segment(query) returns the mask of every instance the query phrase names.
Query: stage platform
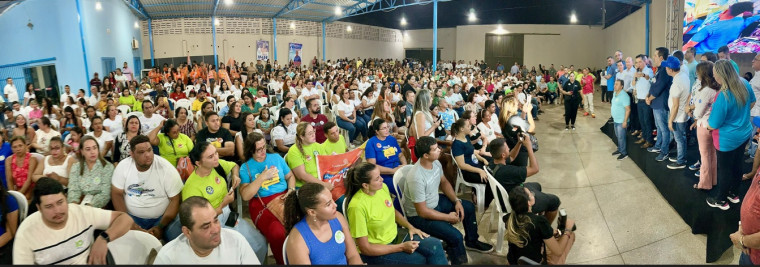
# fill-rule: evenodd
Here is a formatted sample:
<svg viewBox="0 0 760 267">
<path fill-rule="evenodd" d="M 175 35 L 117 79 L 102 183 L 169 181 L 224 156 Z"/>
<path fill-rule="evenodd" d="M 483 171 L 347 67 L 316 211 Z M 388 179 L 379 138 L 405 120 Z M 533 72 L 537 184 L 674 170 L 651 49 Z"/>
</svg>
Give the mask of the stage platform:
<svg viewBox="0 0 760 267">
<path fill-rule="evenodd" d="M 697 182 L 699 178 L 694 176 L 695 172 L 686 168 L 679 170 L 672 170 L 667 168 L 668 160 L 661 162 L 655 161 L 656 154 L 648 152 L 639 145 L 634 143 L 637 139 L 629 134 L 626 139 L 629 158 L 645 173 L 668 203 L 674 208 L 687 225 L 691 227 L 693 234 L 707 234 L 706 255 L 706 262 L 710 263 L 718 260 L 724 252 L 732 246 L 729 235 L 737 231 L 740 211 L 741 202 L 737 204 L 729 203 L 732 207 L 726 211 L 710 207 L 704 202 L 709 193 L 691 188 Z M 687 147 L 687 164 L 693 164 L 699 157 L 697 144 Z M 599 129 L 608 136 L 617 144 L 612 123 L 608 123 Z M 739 194 L 743 197 L 752 181 L 748 180 L 741 183 Z M 743 173 L 749 172 L 751 168 L 751 163 L 743 163 Z M 675 156 L 677 152 L 674 146 L 670 151 L 670 156 Z"/>
</svg>

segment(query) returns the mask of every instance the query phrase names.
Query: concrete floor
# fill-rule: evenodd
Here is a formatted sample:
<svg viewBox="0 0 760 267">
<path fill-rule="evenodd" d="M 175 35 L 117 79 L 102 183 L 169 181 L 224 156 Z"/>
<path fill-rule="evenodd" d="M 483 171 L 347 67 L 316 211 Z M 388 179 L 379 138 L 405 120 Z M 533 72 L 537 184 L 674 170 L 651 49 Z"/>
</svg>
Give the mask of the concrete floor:
<svg viewBox="0 0 760 267">
<path fill-rule="evenodd" d="M 644 173 L 629 159 L 618 161 L 611 154 L 616 148 L 613 142 L 598 129 L 610 118 L 609 103 L 601 103 L 598 92 L 595 97 L 596 118 L 584 117 L 580 110 L 576 123 L 576 131 L 564 131 L 564 107 L 560 105 L 543 105 L 545 113 L 539 116 L 536 130 L 541 150 L 536 154 L 539 164 L 540 172 L 527 180 L 541 183 L 544 191 L 559 196 L 569 216 L 577 221 L 576 242 L 567 259 L 567 264 L 705 264 L 706 235 L 692 235 L 690 228 L 664 199 Z M 469 251 L 470 265 L 489 264 L 507 264 L 506 257 L 507 247 L 505 243 L 503 250 L 485 254 Z M 481 239 L 495 245 L 497 236 L 496 226 L 490 223 L 490 209 L 479 218 Z M 716 264 L 737 264 L 740 251 L 730 248 Z M 266 264 L 275 264 L 271 251 Z M 455 226 L 463 231 L 460 224 Z M 468 195 L 462 199 L 471 199 Z"/>
</svg>

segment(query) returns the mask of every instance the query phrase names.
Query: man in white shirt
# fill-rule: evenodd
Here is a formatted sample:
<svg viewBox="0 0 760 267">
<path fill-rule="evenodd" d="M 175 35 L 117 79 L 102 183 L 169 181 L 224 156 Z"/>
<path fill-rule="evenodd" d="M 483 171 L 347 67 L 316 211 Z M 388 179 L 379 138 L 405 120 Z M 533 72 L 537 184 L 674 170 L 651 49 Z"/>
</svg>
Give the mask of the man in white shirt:
<svg viewBox="0 0 760 267">
<path fill-rule="evenodd" d="M 668 106 L 670 110 L 668 122 L 668 126 L 673 135 L 677 145 L 677 159 L 670 158 L 670 161 L 674 163 L 668 165 L 668 169 L 681 169 L 685 167 L 686 163 L 686 136 L 688 115 L 686 113 L 686 108 L 690 94 L 688 70 L 682 70 L 680 61 L 675 57 L 669 57 L 666 61 L 662 63 L 668 73 L 673 79 L 669 92 Z"/>
<path fill-rule="evenodd" d="M 639 104 L 636 105 L 641 129 L 641 133 L 636 137 L 640 138 L 634 143 L 638 144 L 642 144 L 641 148 L 646 148 L 651 147 L 654 143 L 652 132 L 651 116 L 652 112 L 651 107 L 646 104 L 645 100 L 648 96 L 651 85 L 649 81 L 650 78 L 655 77 L 653 71 L 645 64 L 646 60 L 645 55 L 641 54 L 636 56 L 635 63 L 636 71 L 633 76 L 632 85 L 634 89 L 633 95 L 638 99 Z"/>
<path fill-rule="evenodd" d="M 126 88 L 126 85 L 127 77 L 123 74 L 121 69 L 119 68 L 118 67 L 115 71 L 114 78 L 116 82 L 116 85 L 121 88 Z M 167 87 L 170 88 L 172 87 Z"/>
<path fill-rule="evenodd" d="M 37 181 L 34 190 L 33 202 L 39 211 L 28 216 L 18 228 L 13 243 L 13 265 L 86 264 L 106 264 L 107 243 L 120 237 L 129 231 L 133 224 L 132 218 L 122 212 L 106 210 L 67 202 L 62 184 L 51 178 L 43 177 Z M 93 233 L 96 229 L 105 230 L 96 237 Z"/>
<path fill-rule="evenodd" d="M 90 88 L 91 94 L 87 101 L 90 106 L 96 106 L 99 101 L 98 95 L 99 97 L 98 88 L 95 86 L 91 86 Z M 105 94 L 106 93 L 102 94 L 105 95 Z"/>
<path fill-rule="evenodd" d="M 18 102 L 19 98 L 17 89 L 13 83 L 13 79 L 9 76 L 6 80 L 7 84 L 5 85 L 3 93 L 6 100 L 6 102 L 11 103 L 15 101 Z"/>
<path fill-rule="evenodd" d="M 182 235 L 163 246 L 153 263 L 157 265 L 196 264 L 208 265 L 212 264 L 247 265 L 261 265 L 259 260 L 243 235 L 234 230 L 222 228 L 216 211 L 205 197 L 193 196 L 184 200 L 180 206 L 179 216 L 182 226 Z"/>
<path fill-rule="evenodd" d="M 65 85 L 64 88 L 64 92 L 60 97 L 60 102 L 59 107 L 63 108 L 64 106 L 65 108 L 68 98 L 70 97 L 74 98 L 75 103 L 75 105 L 77 100 L 75 99 L 75 95 L 71 94 L 70 90 L 71 90 L 69 85 Z"/>
<path fill-rule="evenodd" d="M 154 155 L 153 150 L 148 138 L 143 135 L 137 135 L 130 140 L 130 156 L 120 162 L 114 170 L 112 179 L 111 196 L 115 210 L 128 213 L 140 228 L 159 239 L 163 239 L 168 242 L 174 239 L 181 234 L 180 223 L 176 216 L 180 205 L 183 183 L 175 167 L 168 161 L 162 157 Z"/>
<path fill-rule="evenodd" d="M 368 88 L 372 85 L 368 82 L 368 78 L 367 76 L 363 76 L 360 82 L 358 82 L 358 90 L 362 93 Z"/>
<path fill-rule="evenodd" d="M 159 114 L 154 114 L 154 105 L 152 101 L 145 99 L 142 103 L 143 112 L 143 116 L 139 117 L 143 134 L 147 135 L 150 131 L 159 126 L 161 122 L 165 120 L 165 118 Z"/>
</svg>

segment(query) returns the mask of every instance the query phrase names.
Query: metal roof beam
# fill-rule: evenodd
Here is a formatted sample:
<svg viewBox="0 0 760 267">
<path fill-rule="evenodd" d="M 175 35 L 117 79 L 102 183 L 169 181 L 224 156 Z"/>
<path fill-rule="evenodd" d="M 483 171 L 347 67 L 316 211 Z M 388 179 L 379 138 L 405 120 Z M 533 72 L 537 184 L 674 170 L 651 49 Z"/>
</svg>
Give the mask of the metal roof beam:
<svg viewBox="0 0 760 267">
<path fill-rule="evenodd" d="M 174 6 L 189 5 L 207 5 L 210 3 L 204 2 L 175 2 L 173 3 L 164 3 L 152 4 L 144 5 L 145 8 L 156 7 Z"/>
<path fill-rule="evenodd" d="M 435 2 L 432 0 L 379 0 L 373 3 L 370 3 L 366 1 L 363 1 L 352 6 L 347 9 L 342 16 L 332 16 L 325 19 L 325 21 L 330 22 L 349 17 L 361 15 L 374 12 L 390 10 L 395 9 L 401 7 L 416 5 L 424 5 L 429 4 Z M 452 0 L 438 0 L 438 2 L 447 2 Z M 364 6 L 360 6 L 363 4 L 368 4 Z"/>
<path fill-rule="evenodd" d="M 143 5 L 141 4 L 139 0 L 125 0 L 125 3 L 135 12 L 140 15 L 142 19 L 149 19 L 150 17 L 145 10 Z"/>
<path fill-rule="evenodd" d="M 300 9 L 305 5 L 306 5 L 315 1 L 316 0 L 291 0 L 290 2 L 277 13 L 276 13 L 274 17 L 276 18 L 289 13 L 296 10 Z"/>
<path fill-rule="evenodd" d="M 213 2 L 213 11 L 212 16 L 216 16 L 216 13 L 219 5 L 218 5 L 220 0 L 212 0 Z"/>
<path fill-rule="evenodd" d="M 605 0 L 615 2 L 626 4 L 637 6 L 641 6 L 652 2 L 651 0 Z"/>
</svg>

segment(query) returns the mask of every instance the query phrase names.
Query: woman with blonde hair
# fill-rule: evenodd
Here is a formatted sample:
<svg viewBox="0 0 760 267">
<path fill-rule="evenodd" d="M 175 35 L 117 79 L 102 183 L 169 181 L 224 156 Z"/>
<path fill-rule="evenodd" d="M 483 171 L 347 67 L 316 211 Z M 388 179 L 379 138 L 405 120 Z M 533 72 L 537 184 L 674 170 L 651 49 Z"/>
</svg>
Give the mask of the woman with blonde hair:
<svg viewBox="0 0 760 267">
<path fill-rule="evenodd" d="M 317 171 L 316 156 L 324 153 L 320 144 L 316 142 L 316 130 L 307 122 L 300 122 L 296 128 L 296 138 L 295 143 L 289 149 L 285 159 L 290 169 L 294 172 L 296 178 L 296 186 L 299 187 L 305 183 L 321 183 L 331 191 L 334 185 L 324 182 L 320 179 Z"/>
<path fill-rule="evenodd" d="M 435 138 L 435 130 L 443 121 L 439 118 L 433 118 L 430 112 L 430 107 L 432 104 L 432 100 L 430 90 L 424 89 L 420 89 L 415 97 L 415 98 L 410 126 L 407 131 L 407 135 L 410 139 L 407 143 L 409 149 L 413 151 L 417 139 L 423 136 L 429 136 Z M 412 152 L 412 163 L 417 161 L 416 155 Z"/>
<path fill-rule="evenodd" d="M 727 60 L 717 60 L 713 70 L 717 83 L 721 85 L 720 91 L 714 101 L 706 129 L 711 130 L 719 130 L 711 132 L 717 152 L 717 186 L 710 191 L 710 196 L 706 201 L 709 206 L 726 210 L 730 208 L 727 200 L 733 203 L 739 203 L 740 199 L 737 190 L 742 178 L 742 160 L 744 147 L 752 135 L 752 126 L 750 122 L 750 110 L 756 100 L 749 83 L 739 77 L 731 62 Z"/>
</svg>

